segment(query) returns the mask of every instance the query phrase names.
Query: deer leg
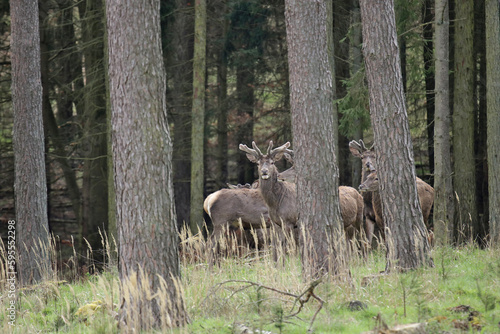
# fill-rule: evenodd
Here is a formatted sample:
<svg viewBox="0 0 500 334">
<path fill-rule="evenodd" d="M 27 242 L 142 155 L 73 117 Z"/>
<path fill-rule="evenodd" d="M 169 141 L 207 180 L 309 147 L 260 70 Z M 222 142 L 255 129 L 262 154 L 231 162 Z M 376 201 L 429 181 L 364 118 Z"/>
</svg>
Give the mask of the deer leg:
<svg viewBox="0 0 500 334">
<path fill-rule="evenodd" d="M 375 227 L 375 223 L 371 218 L 367 217 L 365 217 L 365 230 L 367 241 L 368 249 L 371 247 L 372 243 L 373 235 Z"/>
<path fill-rule="evenodd" d="M 207 246 L 207 251 L 209 252 L 208 257 L 209 265 L 212 266 L 216 263 L 220 252 L 220 244 L 225 232 L 228 228 L 223 224 L 214 224 L 213 232 L 208 239 Z"/>
</svg>

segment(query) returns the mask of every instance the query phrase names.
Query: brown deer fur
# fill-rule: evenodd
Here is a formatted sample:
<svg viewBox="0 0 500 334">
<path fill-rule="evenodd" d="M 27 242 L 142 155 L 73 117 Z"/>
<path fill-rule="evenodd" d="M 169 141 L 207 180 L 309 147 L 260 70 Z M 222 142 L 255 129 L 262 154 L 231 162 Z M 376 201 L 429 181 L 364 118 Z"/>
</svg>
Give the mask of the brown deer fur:
<svg viewBox="0 0 500 334">
<path fill-rule="evenodd" d="M 249 160 L 259 165 L 259 180 L 261 194 L 268 207 L 271 220 L 281 226 L 282 222 L 284 223 L 286 228 L 293 228 L 297 226 L 298 214 L 296 199 L 297 197 L 295 184 L 286 180 L 295 181 L 295 171 L 293 167 L 280 174 L 274 164 L 274 163 L 282 158 L 284 154 L 288 154 L 287 159 L 291 161 L 289 154 L 293 152 L 287 148 L 291 144 L 287 143 L 273 150 L 271 140 L 266 155 L 263 155 L 254 142 L 252 143 L 253 149 L 248 148 L 246 145 L 240 144 L 240 149 L 246 153 Z M 341 213 L 346 233 L 349 238 L 353 238 L 356 232 L 360 230 L 362 224 L 363 204 L 363 199 L 357 190 L 351 187 L 341 186 L 339 189 L 339 198 Z"/>
<path fill-rule="evenodd" d="M 217 243 L 224 234 L 224 230 L 235 229 L 239 229 L 239 219 L 241 219 L 242 226 L 244 230 L 252 229 L 260 229 L 264 223 L 267 228 L 270 220 L 266 204 L 260 194 L 259 188 L 257 189 L 242 187 L 244 188 L 222 189 L 211 194 L 204 200 L 204 211 L 208 214 L 212 221 L 213 229 L 210 240 Z"/>
<path fill-rule="evenodd" d="M 381 199 L 379 193 L 379 182 L 376 171 L 373 171 L 367 176 L 365 181 L 359 187 L 360 191 L 365 192 L 372 192 L 372 203 L 376 218 L 377 224 L 385 226 L 382 214 L 382 208 Z M 428 218 L 429 218 L 434 199 L 434 188 L 419 178 L 417 176 L 416 181 L 418 195 L 421 208 L 425 225 L 428 227 Z"/>
<path fill-rule="evenodd" d="M 359 143 L 353 140 L 349 144 L 349 148 L 352 155 L 361 159 L 362 163 L 362 171 L 361 182 L 363 183 L 366 179 L 369 173 L 374 170 L 375 162 L 375 151 L 371 149 L 366 148 L 362 140 L 359 141 Z M 362 195 L 364 203 L 365 229 L 366 236 L 368 240 L 368 244 L 371 245 L 376 222 L 377 222 L 372 202 L 372 192 L 363 192 Z M 383 225 L 377 224 L 382 233 L 384 228 Z"/>
</svg>

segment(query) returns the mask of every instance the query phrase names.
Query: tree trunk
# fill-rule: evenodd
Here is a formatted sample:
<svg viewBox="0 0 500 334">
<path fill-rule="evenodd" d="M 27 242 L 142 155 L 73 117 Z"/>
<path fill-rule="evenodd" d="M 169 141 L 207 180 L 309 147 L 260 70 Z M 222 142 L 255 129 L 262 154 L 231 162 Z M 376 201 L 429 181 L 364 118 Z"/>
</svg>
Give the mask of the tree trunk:
<svg viewBox="0 0 500 334">
<path fill-rule="evenodd" d="M 362 21 L 365 63 L 370 95 L 370 110 L 377 155 L 376 164 L 380 181 L 380 194 L 382 202 L 383 216 L 386 228 L 387 262 L 386 272 L 393 269 L 406 270 L 433 263 L 429 256 L 430 248 L 426 237 L 427 233 L 424 223 L 417 193 L 412 143 L 406 109 L 398 50 L 394 6 L 393 1 L 381 1 L 361 0 L 360 4 Z"/>
<path fill-rule="evenodd" d="M 500 53 L 500 43 L 499 0 L 486 0 L 486 39 L 487 43 L 486 48 L 487 82 L 487 131 L 488 137 L 487 141 L 488 165 L 489 212 L 489 226 L 490 242 L 493 247 L 500 247 L 500 153 L 500 112 L 500 93 L 500 63 L 498 60 Z"/>
<path fill-rule="evenodd" d="M 431 176 L 431 185 L 433 184 L 434 166 L 434 124 L 435 114 L 435 78 L 433 68 L 434 68 L 433 55 L 433 15 L 432 6 L 433 0 L 425 0 L 423 4 L 423 11 L 422 15 L 423 25 L 423 37 L 424 41 L 423 54 L 424 67 L 425 85 L 426 92 L 425 94 L 425 98 L 427 125 L 427 147 L 429 162 L 429 173 Z"/>
<path fill-rule="evenodd" d="M 191 158 L 191 114 L 192 110 L 191 103 L 192 96 L 187 93 L 192 90 L 192 66 L 191 62 L 192 56 L 192 44 L 193 28 L 194 24 L 192 12 L 192 7 L 186 6 L 186 0 L 175 0 L 176 6 L 174 20 L 171 31 L 169 31 L 171 43 L 171 53 L 166 55 L 173 80 L 172 86 L 169 91 L 169 101 L 172 106 L 170 114 L 174 124 L 173 137 L 173 142 L 174 148 L 173 155 L 174 177 L 174 185 L 177 220 L 177 225 L 180 229 L 183 224 L 190 224 L 190 206 Z"/>
<path fill-rule="evenodd" d="M 172 145 L 166 120 L 165 92 L 166 88 L 160 34 L 160 1 L 127 1 L 110 0 L 106 2 L 108 38 L 110 93 L 113 137 L 112 142 L 114 168 L 120 262 L 119 269 L 121 283 L 121 322 L 129 329 L 150 331 L 154 328 L 164 328 L 184 325 L 188 321 L 181 289 L 179 288 L 180 272 L 177 245 L 177 234 L 172 177 Z"/>
<path fill-rule="evenodd" d="M 217 177 L 216 181 L 219 187 L 225 186 L 228 181 L 228 92 L 227 79 L 228 71 L 227 60 L 226 41 L 229 21 L 226 17 L 227 13 L 227 6 L 223 4 L 223 12 L 225 17 L 223 21 L 219 38 L 223 40 L 218 51 L 217 60 L 217 85 L 218 89 L 217 94 L 217 171 Z"/>
<path fill-rule="evenodd" d="M 11 28 L 12 96 L 14 114 L 13 137 L 13 146 L 15 165 L 15 179 L 14 183 L 15 195 L 16 221 L 9 221 L 8 242 L 9 256 L 12 249 L 17 253 L 17 267 L 9 265 L 9 273 L 17 271 L 20 285 L 34 284 L 51 275 L 50 250 L 47 210 L 47 196 L 44 149 L 42 106 L 42 96 L 38 2 L 34 0 L 10 1 Z"/>
<path fill-rule="evenodd" d="M 81 14 L 83 18 L 83 25 L 82 32 L 85 48 L 83 48 L 86 78 L 84 90 L 84 117 L 85 121 L 83 150 L 85 157 L 83 168 L 82 193 L 82 237 L 88 242 L 82 241 L 82 250 L 87 250 L 87 242 L 92 249 L 92 257 L 95 262 L 90 265 L 100 265 L 105 263 L 106 251 L 103 239 L 108 232 L 108 209 L 107 140 L 106 97 L 104 61 L 104 42 L 103 38 L 104 32 L 103 20 L 104 16 L 104 3 L 100 0 L 86 1 Z"/>
<path fill-rule="evenodd" d="M 468 241 L 478 233 L 478 222 L 476 200 L 475 164 L 474 147 L 474 70 L 473 47 L 474 5 L 473 0 L 462 0 L 456 2 L 455 7 L 456 18 L 455 25 L 455 61 L 453 111 L 453 145 L 454 167 L 454 189 L 456 193 L 457 203 L 456 228 L 456 236 L 459 241 Z"/>
<path fill-rule="evenodd" d="M 75 172 L 70 165 L 67 158 L 69 153 L 65 150 L 66 141 L 60 131 L 50 100 L 51 86 L 50 81 L 49 48 L 50 32 L 44 28 L 41 22 L 45 22 L 47 18 L 47 13 L 41 10 L 39 19 L 42 30 L 40 34 L 41 62 L 42 100 L 43 119 L 45 132 L 48 136 L 46 139 L 50 138 L 51 146 L 54 159 L 60 166 L 63 172 L 64 179 L 69 197 L 71 201 L 76 223 L 79 227 L 81 224 L 81 196 Z M 76 249 L 80 249 L 80 245 L 76 245 Z M 49 153 L 52 151 L 47 149 Z"/>
<path fill-rule="evenodd" d="M 332 56 L 331 62 L 335 65 L 332 71 L 335 75 L 334 81 L 336 94 L 335 99 L 343 98 L 347 93 L 344 82 L 349 76 L 349 43 L 345 38 L 349 32 L 350 10 L 351 0 L 343 0 L 341 1 L 333 2 L 333 29 L 332 33 L 334 49 L 330 51 Z M 350 159 L 351 155 L 348 147 L 349 139 L 338 132 L 338 120 L 339 116 L 337 108 L 337 104 L 334 104 L 334 115 L 336 118 L 335 134 L 338 139 L 339 157 L 338 156 L 339 174 L 339 184 L 352 184 L 352 179 Z"/>
<path fill-rule="evenodd" d="M 435 5 L 435 25 L 436 29 L 435 34 L 435 44 L 436 48 L 435 55 L 435 96 L 434 153 L 435 158 L 434 173 L 434 180 L 435 196 L 433 214 L 434 229 L 436 245 L 444 245 L 448 244 L 452 241 L 455 206 L 452 179 L 452 175 L 450 138 L 451 120 L 450 106 L 449 57 L 450 52 L 449 47 L 449 5 L 448 0 L 436 0 Z"/>
<path fill-rule="evenodd" d="M 254 116 L 254 89 L 255 81 L 254 70 L 248 66 L 248 61 L 239 60 L 243 63 L 238 66 L 236 72 L 236 85 L 238 110 L 237 112 L 239 123 L 237 126 L 236 135 L 236 143 L 248 143 L 254 140 L 253 136 Z M 245 155 L 239 153 L 237 166 L 238 172 L 238 183 L 242 184 L 254 182 L 255 177 L 255 165 L 247 159 Z"/>
<path fill-rule="evenodd" d="M 192 117 L 192 133 L 191 160 L 191 202 L 190 227 L 193 234 L 203 230 L 203 217 L 204 187 L 204 149 L 205 91 L 205 76 L 206 70 L 205 66 L 206 60 L 206 29 L 207 9 L 205 0 L 195 0 L 195 31 L 193 69 L 193 94 Z"/>
<path fill-rule="evenodd" d="M 362 44 L 361 21 L 359 4 L 359 0 L 352 0 L 351 22 L 352 32 L 350 38 L 350 54 L 351 64 L 350 75 L 352 77 L 362 69 L 363 63 L 361 46 Z M 351 155 L 350 156 L 352 167 L 352 186 L 357 189 L 360 184 L 362 172 L 362 165 L 360 159 Z M 361 124 L 361 120 L 358 120 L 355 124 L 355 128 L 353 132 L 355 140 L 363 139 L 363 130 Z"/>
<path fill-rule="evenodd" d="M 474 1 L 474 38 L 473 47 L 474 51 L 473 55 L 474 63 L 474 91 L 473 98 L 475 107 L 474 124 L 474 145 L 476 192 L 477 228 L 474 237 L 477 242 L 484 246 L 488 235 L 488 206 L 487 145 L 487 129 L 486 82 L 487 78 L 486 67 L 486 43 L 485 10 L 485 1 Z"/>
<path fill-rule="evenodd" d="M 301 233 L 301 241 L 303 273 L 306 278 L 315 278 L 326 272 L 333 274 L 340 273 L 342 263 L 345 259 L 345 246 L 340 245 L 339 241 L 343 240 L 343 225 L 340 213 L 338 193 L 338 174 L 337 159 L 338 149 L 335 145 L 333 107 L 334 90 L 332 69 L 328 54 L 328 46 L 327 11 L 331 9 L 331 2 L 310 2 L 287 0 L 285 4 L 285 12 L 289 55 L 288 59 L 290 75 L 290 96 L 297 182 L 298 209 L 300 213 L 299 226 L 305 233 Z"/>
</svg>

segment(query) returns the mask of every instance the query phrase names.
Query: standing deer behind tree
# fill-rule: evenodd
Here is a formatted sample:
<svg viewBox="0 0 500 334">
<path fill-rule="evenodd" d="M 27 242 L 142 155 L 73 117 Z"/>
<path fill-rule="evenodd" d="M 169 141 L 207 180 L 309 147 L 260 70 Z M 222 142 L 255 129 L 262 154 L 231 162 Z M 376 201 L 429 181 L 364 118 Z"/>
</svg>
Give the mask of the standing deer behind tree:
<svg viewBox="0 0 500 334">
<path fill-rule="evenodd" d="M 367 176 L 365 181 L 358 187 L 362 193 L 367 192 L 372 192 L 372 204 L 377 223 L 380 226 L 385 226 L 382 214 L 382 205 L 379 190 L 379 182 L 376 169 Z M 434 188 L 421 179 L 417 177 L 416 182 L 418 195 L 424 221 L 424 222 L 429 232 L 428 220 L 433 205 L 434 197 Z M 432 243 L 432 238 L 430 237 L 428 242 Z"/>
<path fill-rule="evenodd" d="M 252 142 L 253 149 L 248 148 L 245 144 L 240 144 L 239 148 L 246 153 L 249 160 L 259 165 L 259 184 L 262 197 L 266 203 L 268 208 L 270 217 L 272 221 L 288 230 L 296 229 L 299 216 L 297 208 L 297 196 L 295 184 L 295 171 L 293 167 L 282 173 L 279 173 L 275 165 L 284 155 L 293 164 L 293 151 L 289 150 L 290 143 L 288 142 L 281 146 L 274 149 L 272 149 L 274 142 L 270 141 L 267 152 L 264 156 L 260 150 L 254 142 Z M 351 187 L 341 186 L 339 189 L 339 198 L 341 213 L 344 225 L 346 236 L 351 239 L 358 235 L 362 225 L 363 199 L 357 190 Z M 294 182 L 286 181 L 290 180 Z"/>
<path fill-rule="evenodd" d="M 252 144 L 253 150 L 242 144 L 239 145 L 240 150 L 244 151 L 251 162 L 258 164 L 259 178 L 259 189 L 262 197 L 267 205 L 269 211 L 269 215 L 272 221 L 287 231 L 290 231 L 297 226 L 298 219 L 296 187 L 294 183 L 283 181 L 279 181 L 278 177 L 279 171 L 274 164 L 282 158 L 290 145 L 289 141 L 282 146 L 272 149 L 274 143 L 270 141 L 266 155 L 264 155 L 253 141 Z"/>
<path fill-rule="evenodd" d="M 362 163 L 362 168 L 361 183 L 363 183 L 371 172 L 375 170 L 375 152 L 372 148 L 368 149 L 362 140 L 359 140 L 359 143 L 353 140 L 349 144 L 349 148 L 352 155 L 361 159 Z M 371 245 L 376 223 L 382 234 L 384 229 L 383 225 L 377 224 L 375 213 L 372 202 L 372 192 L 363 192 L 362 195 L 364 203 L 364 208 L 363 212 L 365 217 L 365 231 L 368 242 L 368 245 Z"/>
</svg>

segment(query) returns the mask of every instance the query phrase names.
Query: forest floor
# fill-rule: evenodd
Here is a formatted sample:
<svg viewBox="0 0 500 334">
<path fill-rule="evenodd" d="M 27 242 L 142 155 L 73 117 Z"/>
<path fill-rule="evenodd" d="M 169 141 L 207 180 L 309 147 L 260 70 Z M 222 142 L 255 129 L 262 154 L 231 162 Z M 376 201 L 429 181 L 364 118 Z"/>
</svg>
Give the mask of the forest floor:
<svg viewBox="0 0 500 334">
<path fill-rule="evenodd" d="M 421 330 L 413 333 L 500 333 L 500 250 L 481 249 L 471 244 L 460 247 L 440 247 L 432 250 L 435 267 L 427 267 L 405 273 L 380 274 L 385 268 L 385 251 L 381 249 L 371 251 L 367 257 L 351 256 L 346 274 L 311 282 L 303 281 L 300 257 L 292 252 L 282 264 L 277 265 L 267 251 L 221 258 L 217 266 L 209 266 L 198 248 L 183 249 L 181 253 L 182 287 L 190 324 L 179 329 L 157 331 L 176 333 L 321 333 L 388 333 L 398 325 L 419 324 Z M 120 282 L 116 265 L 110 264 L 98 274 L 68 275 L 68 267 L 55 273 L 53 279 L 42 284 L 17 291 L 16 308 L 14 326 L 9 325 L 9 302 L 7 284 L 0 286 L 0 333 L 115 333 L 123 331 L 119 328 Z"/>
</svg>

